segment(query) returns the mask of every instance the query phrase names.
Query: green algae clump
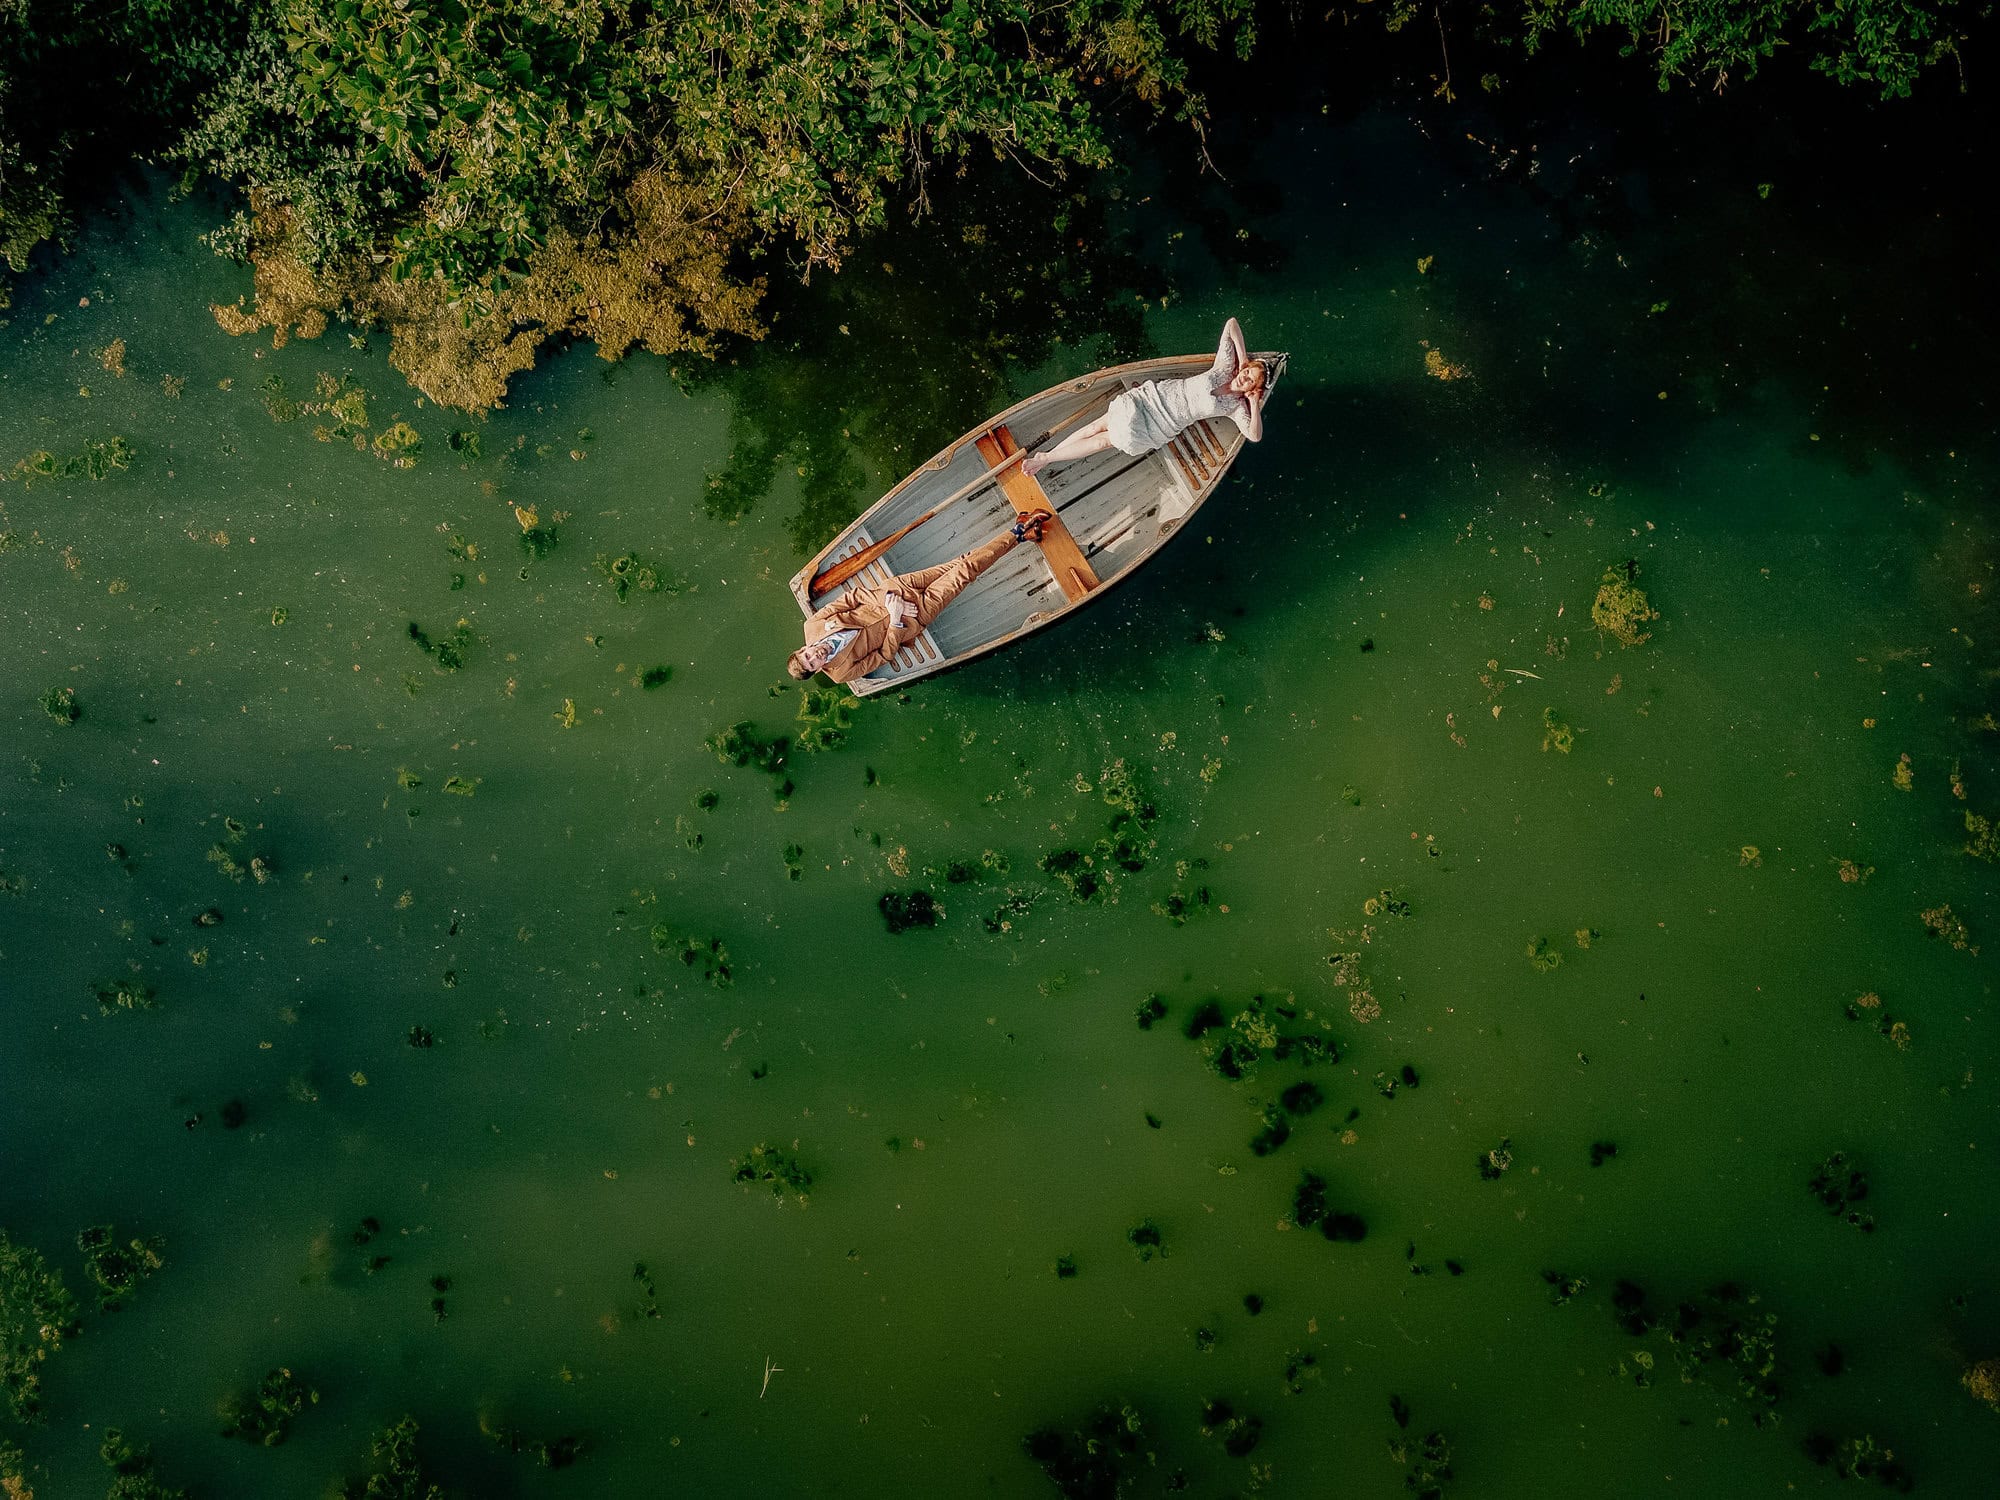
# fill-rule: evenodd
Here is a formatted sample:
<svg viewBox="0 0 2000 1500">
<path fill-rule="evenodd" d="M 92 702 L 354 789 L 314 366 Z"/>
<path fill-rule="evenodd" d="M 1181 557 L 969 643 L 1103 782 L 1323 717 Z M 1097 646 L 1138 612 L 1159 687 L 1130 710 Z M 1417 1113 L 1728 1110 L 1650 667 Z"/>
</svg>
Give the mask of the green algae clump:
<svg viewBox="0 0 2000 1500">
<path fill-rule="evenodd" d="M 393 1425 L 377 1432 L 370 1441 L 371 1472 L 362 1478 L 346 1480 L 339 1493 L 343 1500 L 445 1500 L 444 1491 L 425 1477 L 416 1449 L 417 1422 L 407 1415 Z"/>
<path fill-rule="evenodd" d="M 75 689 L 67 686 L 55 686 L 47 689 L 40 695 L 39 702 L 47 716 L 59 724 L 67 726 L 75 723 L 82 716 Z"/>
<path fill-rule="evenodd" d="M 619 604 L 625 604 L 633 591 L 676 594 L 682 585 L 656 564 L 633 551 L 621 555 L 597 554 L 593 565 L 605 578 Z"/>
<path fill-rule="evenodd" d="M 99 1004 L 101 1013 L 107 1015 L 117 1010 L 142 1010 L 154 1008 L 157 1002 L 153 988 L 134 977 L 126 977 L 113 981 L 107 981 L 94 987 L 93 992 Z"/>
<path fill-rule="evenodd" d="M 1022 1439 L 1023 1454 L 1039 1467 L 1065 1500 L 1113 1500 L 1127 1493 L 1125 1467 L 1143 1460 L 1150 1463 L 1153 1454 L 1141 1452 L 1142 1417 L 1131 1404 L 1103 1404 L 1073 1430 L 1050 1427 L 1039 1428 Z"/>
<path fill-rule="evenodd" d="M 1970 934 L 1964 922 L 1954 914 L 1950 905 L 1946 903 L 1919 913 L 1919 917 L 1928 935 L 1943 941 L 1954 950 L 1971 952 L 1976 956 L 1978 949 L 1970 944 Z"/>
<path fill-rule="evenodd" d="M 79 1331 L 76 1304 L 60 1276 L 34 1248 L 16 1243 L 0 1229 L 0 1392 L 5 1398 L 5 1411 L 15 1422 L 38 1423 L 44 1420 L 42 1377 L 47 1360 Z"/>
<path fill-rule="evenodd" d="M 100 1449 L 101 1460 L 113 1470 L 114 1477 L 105 1500 L 188 1500 L 188 1493 L 181 1488 L 167 1485 L 156 1476 L 156 1465 L 149 1446 L 128 1443 L 119 1429 L 111 1428 L 106 1431 Z"/>
<path fill-rule="evenodd" d="M 800 690 L 796 717 L 800 727 L 795 734 L 794 743 L 798 749 L 808 752 L 836 749 L 847 740 L 853 719 L 862 702 L 844 689 L 832 686 L 808 685 Z"/>
<path fill-rule="evenodd" d="M 319 1393 L 299 1380 L 289 1368 L 280 1367 L 267 1372 L 253 1397 L 235 1396 L 224 1401 L 221 1412 L 225 1422 L 220 1435 L 270 1447 L 282 1444 L 288 1436 L 292 1423 L 308 1404 L 318 1404 Z"/>
<path fill-rule="evenodd" d="M 1546 938 L 1537 936 L 1527 945 L 1526 956 L 1534 967 L 1541 972 L 1548 972 L 1560 966 L 1563 953 Z"/>
<path fill-rule="evenodd" d="M 1565 755 L 1571 754 L 1575 740 L 1575 731 L 1568 723 L 1558 718 L 1553 707 L 1545 707 L 1542 717 L 1545 731 L 1541 746 L 1543 753 L 1553 749 Z"/>
<path fill-rule="evenodd" d="M 1994 824 L 1987 818 L 1976 814 L 1968 809 L 1964 813 L 1964 825 L 1969 838 L 1963 852 L 1973 857 L 1989 862 L 2000 860 L 2000 836 L 1996 836 Z"/>
<path fill-rule="evenodd" d="M 1156 1257 L 1167 1258 L 1169 1252 L 1160 1229 L 1149 1218 L 1142 1221 L 1127 1232 L 1126 1239 L 1141 1261 L 1146 1262 Z"/>
<path fill-rule="evenodd" d="M 1605 569 L 1591 606 L 1591 617 L 1597 628 L 1615 637 L 1626 647 L 1638 646 L 1651 637 L 1643 627 L 1661 615 L 1652 607 L 1645 591 L 1637 587 L 1635 582 L 1640 570 L 1635 560 Z"/>
<path fill-rule="evenodd" d="M 1961 1383 L 1974 1398 L 2000 1411 L 2000 1358 L 1992 1358 L 1972 1364 L 1962 1374 Z"/>
<path fill-rule="evenodd" d="M 135 1294 L 138 1286 L 165 1265 L 161 1254 L 165 1242 L 159 1235 L 145 1238 L 134 1237 L 121 1243 L 111 1225 L 97 1225 L 80 1230 L 75 1243 L 84 1258 L 86 1273 L 99 1291 L 99 1311 L 113 1311 L 122 1307 L 126 1298 Z"/>
<path fill-rule="evenodd" d="M 780 1202 L 789 1195 L 804 1206 L 814 1177 L 793 1154 L 765 1143 L 759 1143 L 742 1157 L 732 1161 L 732 1183 L 747 1186 L 766 1185 Z"/>
<path fill-rule="evenodd" d="M 941 913 L 929 891 L 919 889 L 904 893 L 892 891 L 883 893 L 877 902 L 890 934 L 898 935 L 913 928 L 934 928 L 937 924 Z"/>
<path fill-rule="evenodd" d="M 666 924 L 656 924 L 650 929 L 649 938 L 654 951 L 662 955 L 677 956 L 684 967 L 699 971 L 702 978 L 717 987 L 725 987 L 732 982 L 733 974 L 727 950 L 719 938 L 698 939 L 677 934 Z"/>
</svg>

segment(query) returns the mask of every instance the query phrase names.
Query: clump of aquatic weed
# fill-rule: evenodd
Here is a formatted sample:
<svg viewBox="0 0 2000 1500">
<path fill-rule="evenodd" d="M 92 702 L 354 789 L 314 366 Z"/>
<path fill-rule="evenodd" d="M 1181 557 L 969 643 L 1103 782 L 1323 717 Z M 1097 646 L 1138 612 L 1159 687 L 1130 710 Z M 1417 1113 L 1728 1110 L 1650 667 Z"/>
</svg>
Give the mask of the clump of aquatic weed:
<svg viewBox="0 0 2000 1500">
<path fill-rule="evenodd" d="M 1069 848 L 1053 851 L 1039 859 L 1039 867 L 1060 882 L 1077 901 L 1086 902 L 1102 894 L 1115 901 L 1115 887 L 1121 875 L 1143 871 L 1159 843 L 1153 832 L 1161 816 L 1157 807 L 1149 798 L 1122 757 L 1102 770 L 1095 785 L 1103 800 L 1113 811 L 1106 833 L 1085 849 Z M 1076 779 L 1077 790 L 1087 792 L 1092 788 L 1088 779 L 1080 774 Z"/>
<path fill-rule="evenodd" d="M 128 469 L 137 455 L 129 441 L 120 434 L 103 441 L 87 441 L 81 450 L 75 454 L 59 457 L 46 450 L 39 450 L 17 461 L 13 466 L 9 477 L 21 480 L 29 489 L 37 479 L 86 478 L 97 482 L 112 473 Z"/>
<path fill-rule="evenodd" d="M 1892 1450 L 1878 1444 L 1870 1434 L 1838 1442 L 1823 1434 L 1816 1434 L 1805 1440 L 1805 1451 L 1819 1465 L 1832 1467 L 1838 1478 L 1872 1480 L 1881 1486 L 1899 1493 L 1910 1493 L 1914 1487 L 1914 1479 Z"/>
<path fill-rule="evenodd" d="M 68 686 L 53 686 L 43 691 L 39 698 L 40 705 L 49 718 L 62 725 L 72 725 L 82 716 L 75 689 Z"/>
<path fill-rule="evenodd" d="M 618 603 L 625 604 L 633 591 L 673 594 L 680 591 L 681 582 L 654 563 L 633 551 L 621 555 L 597 554 L 593 565 L 604 577 Z"/>
<path fill-rule="evenodd" d="M 1964 847 L 1964 852 L 1973 857 L 1989 862 L 2000 860 L 2000 838 L 1992 821 L 1967 809 L 1963 815 L 1968 840 Z"/>
<path fill-rule="evenodd" d="M 1488 1181 L 1498 1180 L 1512 1166 L 1511 1138 L 1503 1138 L 1499 1145 L 1481 1153 L 1477 1159 L 1477 1166 L 1481 1180 Z"/>
<path fill-rule="evenodd" d="M 77 1236 L 77 1248 L 84 1258 L 86 1273 L 99 1291 L 99 1311 L 111 1311 L 120 1308 L 126 1298 L 136 1293 L 137 1287 L 165 1265 L 161 1254 L 165 1242 L 160 1236 L 134 1237 L 120 1242 L 111 1225 L 85 1227 Z"/>
<path fill-rule="evenodd" d="M 1557 716 L 1553 707 L 1545 707 L 1543 714 L 1544 736 L 1540 748 L 1545 752 L 1553 749 L 1567 756 L 1573 750 L 1576 733 L 1569 724 Z"/>
<path fill-rule="evenodd" d="M 917 889 L 906 893 L 892 891 L 884 892 L 878 900 L 878 907 L 891 934 L 898 935 L 912 928 L 931 928 L 936 926 L 942 912 L 928 891 Z"/>
<path fill-rule="evenodd" d="M 1325 1179 L 1310 1171 L 1305 1171 L 1294 1193 L 1288 1221 L 1300 1229 L 1318 1228 L 1325 1239 L 1331 1242 L 1358 1243 L 1366 1237 L 1367 1225 L 1358 1214 L 1332 1209 L 1328 1196 L 1328 1185 Z"/>
<path fill-rule="evenodd" d="M 652 926 L 649 936 L 655 953 L 676 956 L 685 967 L 698 971 L 704 980 L 719 987 L 730 985 L 733 976 L 727 949 L 718 938 L 698 939 L 675 933 L 666 923 Z"/>
<path fill-rule="evenodd" d="M 1680 1301 L 1670 1309 L 1654 1312 L 1643 1288 L 1628 1280 L 1619 1280 L 1613 1290 L 1610 1309 L 1622 1332 L 1637 1341 L 1658 1335 L 1665 1343 L 1684 1385 L 1712 1372 L 1733 1381 L 1736 1397 L 1753 1408 L 1752 1424 L 1761 1427 L 1776 1423 L 1775 1407 L 1780 1395 L 1776 1313 L 1758 1311 L 1761 1297 L 1731 1283 L 1720 1284 L 1701 1296 Z M 1641 1389 L 1654 1385 L 1655 1353 L 1643 1346 L 1619 1361 L 1615 1371 Z"/>
<path fill-rule="evenodd" d="M 1164 1259 L 1169 1253 L 1162 1232 L 1149 1217 L 1142 1221 L 1127 1232 L 1126 1239 L 1142 1262 L 1158 1257 Z"/>
<path fill-rule="evenodd" d="M 483 1412 L 478 1420 L 481 1434 L 498 1449 L 518 1457 L 531 1457 L 541 1467 L 554 1470 L 565 1468 L 576 1462 L 583 1452 L 582 1441 L 574 1436 L 562 1436 L 552 1439 L 535 1439 L 509 1424 L 497 1421 Z"/>
<path fill-rule="evenodd" d="M 417 1422 L 407 1415 L 391 1426 L 378 1431 L 371 1439 L 370 1452 L 372 1472 L 362 1478 L 348 1480 L 340 1493 L 351 1500 L 443 1500 L 443 1491 L 427 1479 L 416 1450 Z"/>
<path fill-rule="evenodd" d="M 1971 1364 L 1962 1374 L 1961 1383 L 1974 1398 L 2000 1411 L 2000 1358 L 1993 1358 Z"/>
<path fill-rule="evenodd" d="M 376 435 L 371 446 L 377 456 L 390 462 L 394 467 L 405 469 L 414 467 L 422 448 L 422 436 L 410 423 L 398 420 Z"/>
<path fill-rule="evenodd" d="M 1970 944 L 1970 933 L 1964 922 L 1954 914 L 1949 904 L 1941 904 L 1936 907 L 1919 912 L 1919 916 L 1927 935 L 1941 940 L 1954 950 L 1967 951 L 1977 957 L 1978 948 Z"/>
<path fill-rule="evenodd" d="M 101 1013 L 107 1015 L 117 1010 L 144 1010 L 154 1008 L 157 1003 L 154 989 L 137 978 L 130 976 L 93 985 L 93 992 L 99 1004 Z"/>
<path fill-rule="evenodd" d="M 1873 1233 L 1875 1228 L 1873 1216 L 1852 1206 L 1869 1197 L 1870 1186 L 1866 1173 L 1850 1163 L 1844 1152 L 1835 1152 L 1825 1160 L 1807 1184 L 1808 1188 L 1831 1213 L 1865 1233 Z"/>
<path fill-rule="evenodd" d="M 1262 1419 L 1252 1414 L 1237 1414 L 1229 1403 L 1217 1397 L 1204 1404 L 1199 1434 L 1204 1438 L 1220 1436 L 1226 1453 L 1232 1457 L 1245 1457 L 1256 1448 L 1261 1440 Z"/>
<path fill-rule="evenodd" d="M 814 1178 L 793 1153 L 761 1142 L 742 1157 L 732 1161 L 732 1182 L 748 1187 L 762 1185 L 770 1189 L 774 1197 L 782 1201 L 789 1195 L 803 1206 Z"/>
<path fill-rule="evenodd" d="M 288 1436 L 292 1423 L 308 1404 L 318 1404 L 319 1393 L 299 1380 L 289 1368 L 280 1367 L 266 1373 L 253 1397 L 233 1396 L 224 1401 L 221 1411 L 225 1423 L 220 1434 L 226 1438 L 233 1437 L 268 1447 L 281 1445 Z"/>
<path fill-rule="evenodd" d="M 1152 1454 L 1140 1452 L 1143 1423 L 1140 1413 L 1130 1404 L 1103 1404 L 1073 1429 L 1052 1426 L 1038 1429 L 1022 1439 L 1022 1452 L 1039 1467 L 1066 1500 L 1114 1500 L 1125 1493 L 1126 1466 L 1151 1461 Z"/>
<path fill-rule="evenodd" d="M 127 1442 L 119 1428 L 106 1429 L 100 1448 L 100 1458 L 115 1475 L 106 1500 L 188 1500 L 187 1492 L 181 1488 L 167 1485 L 156 1476 L 156 1464 L 148 1445 L 135 1445 Z"/>
<path fill-rule="evenodd" d="M 1547 938 L 1538 936 L 1530 941 L 1526 949 L 1526 956 L 1534 967 L 1541 972 L 1549 972 L 1561 965 L 1563 954 Z"/>
<path fill-rule="evenodd" d="M 1198 1042 L 1206 1063 L 1219 1075 L 1233 1083 L 1252 1077 L 1266 1055 L 1278 1063 L 1296 1059 L 1308 1066 L 1316 1062 L 1338 1062 L 1339 1048 L 1329 1037 L 1322 1033 L 1280 1031 L 1280 1024 L 1298 1020 L 1298 1009 L 1289 996 L 1277 1001 L 1258 994 L 1232 1018 L 1226 1017 L 1218 1002 L 1210 999 L 1192 1015 L 1185 1031 L 1190 1039 Z"/>
<path fill-rule="evenodd" d="M 1591 606 L 1591 619 L 1597 627 L 1616 638 L 1626 647 L 1637 646 L 1651 637 L 1643 627 L 1660 616 L 1660 612 L 1652 606 L 1645 591 L 1635 585 L 1641 569 L 1635 559 L 1605 569 Z"/>
<path fill-rule="evenodd" d="M 467 619 L 462 617 L 456 621 L 450 634 L 441 639 L 433 639 L 416 621 L 408 622 L 408 635 L 424 653 L 433 658 L 439 670 L 446 672 L 456 672 L 463 667 L 468 652 L 478 641 Z"/>
<path fill-rule="evenodd" d="M 862 701 L 840 687 L 809 684 L 799 690 L 799 700 L 796 718 L 800 726 L 794 737 L 796 748 L 808 752 L 836 749 L 846 741 L 854 717 Z"/>
<path fill-rule="evenodd" d="M 1441 1431 L 1431 1431 L 1413 1442 L 1401 1437 L 1390 1439 L 1388 1445 L 1391 1460 L 1406 1468 L 1405 1487 L 1420 1500 L 1442 1500 L 1446 1493 L 1445 1487 L 1453 1478 L 1450 1443 Z M 1398 1423 L 1407 1422 L 1407 1407 Z"/>
<path fill-rule="evenodd" d="M 1907 1051 L 1913 1043 L 1913 1036 L 1908 1023 L 1893 1017 L 1883 1010 L 1880 995 L 1874 992 L 1868 992 L 1858 996 L 1845 1007 L 1845 1014 L 1851 1022 L 1864 1019 L 1864 1012 L 1879 1033 L 1893 1042 L 1899 1051 Z"/>
<path fill-rule="evenodd" d="M 720 761 L 740 767 L 753 767 L 775 778 L 774 794 L 781 803 L 791 795 L 795 785 L 785 773 L 792 741 L 788 737 L 781 736 L 768 740 L 761 738 L 752 722 L 745 720 L 731 725 L 704 740 L 704 746 L 715 753 Z"/>
<path fill-rule="evenodd" d="M 20 1423 L 37 1423 L 43 1420 L 42 1378 L 47 1360 L 78 1332 L 77 1306 L 61 1277 L 34 1248 L 15 1243 L 4 1230 L 0 1230 L 0 1394 L 4 1394 L 7 1414 Z"/>
</svg>

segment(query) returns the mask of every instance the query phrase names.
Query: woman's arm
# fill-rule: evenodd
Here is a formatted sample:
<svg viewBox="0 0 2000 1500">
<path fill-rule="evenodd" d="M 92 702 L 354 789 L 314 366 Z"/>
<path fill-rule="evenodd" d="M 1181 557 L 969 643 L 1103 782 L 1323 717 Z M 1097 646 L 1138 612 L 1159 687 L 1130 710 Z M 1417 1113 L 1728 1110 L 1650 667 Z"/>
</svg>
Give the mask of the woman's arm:
<svg viewBox="0 0 2000 1500">
<path fill-rule="evenodd" d="M 1222 347 L 1233 352 L 1235 363 L 1239 368 L 1250 360 L 1239 321 L 1233 316 L 1226 321 L 1222 337 Z"/>
<path fill-rule="evenodd" d="M 1209 374 L 1211 388 L 1218 388 L 1232 380 L 1248 357 L 1241 329 L 1233 315 L 1227 322 L 1220 338 L 1217 352 Z"/>
<path fill-rule="evenodd" d="M 1239 404 L 1231 408 L 1230 416 L 1250 443 L 1260 442 L 1263 434 L 1262 411 L 1268 390 L 1260 387 L 1257 391 L 1241 398 Z"/>
</svg>

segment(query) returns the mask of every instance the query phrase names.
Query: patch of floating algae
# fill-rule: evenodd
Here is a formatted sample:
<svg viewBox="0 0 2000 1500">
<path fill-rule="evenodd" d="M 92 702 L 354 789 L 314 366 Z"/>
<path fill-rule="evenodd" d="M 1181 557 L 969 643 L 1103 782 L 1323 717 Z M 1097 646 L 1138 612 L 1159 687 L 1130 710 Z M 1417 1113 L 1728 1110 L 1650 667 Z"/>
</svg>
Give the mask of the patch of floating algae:
<svg viewBox="0 0 2000 1500">
<path fill-rule="evenodd" d="M 742 1157 L 731 1161 L 732 1182 L 747 1187 L 761 1186 L 769 1188 L 774 1197 L 782 1201 L 789 1196 L 801 1205 L 805 1203 L 814 1178 L 793 1153 L 765 1143 L 753 1147 Z"/>
<path fill-rule="evenodd" d="M 1896 789 L 1907 792 L 1913 790 L 1914 781 L 1913 774 L 1913 764 L 1910 756 L 1906 753 L 1901 753 L 1892 773 L 1892 783 Z"/>
<path fill-rule="evenodd" d="M 1040 1469 L 1065 1500 L 1106 1500 L 1127 1494 L 1128 1471 L 1152 1465 L 1153 1453 L 1142 1450 L 1143 1421 L 1136 1407 L 1120 1402 L 1103 1404 L 1075 1425 L 1042 1427 L 1022 1438 L 1023 1454 Z"/>
<path fill-rule="evenodd" d="M 121 1241 L 111 1225 L 85 1227 L 77 1236 L 77 1248 L 84 1258 L 86 1273 L 99 1292 L 99 1311 L 111 1311 L 120 1308 L 128 1296 L 134 1295 L 140 1285 L 163 1266 L 164 1240 L 158 1236 L 129 1238 Z"/>
<path fill-rule="evenodd" d="M 1643 643 L 1651 634 L 1642 627 L 1661 617 L 1659 611 L 1653 608 L 1645 591 L 1637 587 L 1635 581 L 1641 570 L 1634 559 L 1605 569 L 1591 606 L 1591 619 L 1596 626 L 1629 647 Z"/>
<path fill-rule="evenodd" d="M 1969 931 L 1964 922 L 1954 914 L 1950 905 L 1946 903 L 1919 913 L 1919 918 L 1927 934 L 1943 941 L 1954 950 L 1967 951 L 1976 956 L 1979 950 L 1971 944 Z"/>
<path fill-rule="evenodd" d="M 268 1371 L 252 1396 L 231 1396 L 224 1401 L 221 1411 L 224 1423 L 220 1434 L 267 1447 L 281 1445 L 288 1437 L 292 1424 L 308 1404 L 318 1404 L 319 1392 L 298 1379 L 289 1368 L 281 1367 Z"/>
<path fill-rule="evenodd" d="M 81 716 L 82 711 L 78 703 L 75 688 L 67 686 L 53 686 L 43 691 L 38 700 L 46 715 L 58 724 L 66 726 L 74 724 Z"/>
<path fill-rule="evenodd" d="M 1575 732 L 1569 724 L 1558 717 L 1553 707 L 1545 707 L 1543 714 L 1544 735 L 1541 744 L 1542 751 L 1546 752 L 1552 749 L 1567 756 L 1574 748 Z"/>
<path fill-rule="evenodd" d="M 0 1396 L 5 1396 L 5 1413 L 16 1422 L 37 1423 L 44 1420 L 42 1381 L 47 1363 L 79 1329 L 76 1304 L 59 1273 L 34 1248 L 14 1242 L 4 1229 L 0 1229 Z"/>
</svg>

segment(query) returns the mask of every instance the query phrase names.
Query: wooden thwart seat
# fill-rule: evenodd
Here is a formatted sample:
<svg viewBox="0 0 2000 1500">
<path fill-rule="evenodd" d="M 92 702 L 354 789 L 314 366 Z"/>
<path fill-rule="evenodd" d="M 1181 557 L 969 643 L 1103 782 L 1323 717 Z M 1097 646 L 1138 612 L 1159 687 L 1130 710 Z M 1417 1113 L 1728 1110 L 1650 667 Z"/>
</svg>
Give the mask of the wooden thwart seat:
<svg viewBox="0 0 2000 1500">
<path fill-rule="evenodd" d="M 1100 581 L 1077 543 L 1035 479 L 1022 473 L 1018 464 L 1000 476 L 997 485 L 1022 520 L 1038 513 L 1044 516 L 1044 529 L 1039 545 L 1055 579 L 1071 603 L 1084 598 Z M 1002 425 L 976 439 L 977 450 L 989 467 L 995 467 L 1018 451 L 1019 446 L 1008 427 Z"/>
</svg>

